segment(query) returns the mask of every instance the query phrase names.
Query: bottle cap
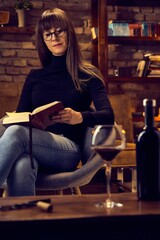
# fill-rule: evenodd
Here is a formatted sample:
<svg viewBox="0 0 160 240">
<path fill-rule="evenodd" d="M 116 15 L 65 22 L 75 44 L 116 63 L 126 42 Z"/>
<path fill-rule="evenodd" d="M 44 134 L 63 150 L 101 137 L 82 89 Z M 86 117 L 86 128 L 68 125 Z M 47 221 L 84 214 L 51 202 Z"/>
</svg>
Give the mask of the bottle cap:
<svg viewBox="0 0 160 240">
<path fill-rule="evenodd" d="M 156 105 L 156 100 L 154 99 L 144 99 L 143 102 L 143 106 L 147 106 L 147 105 L 155 107 Z"/>
</svg>

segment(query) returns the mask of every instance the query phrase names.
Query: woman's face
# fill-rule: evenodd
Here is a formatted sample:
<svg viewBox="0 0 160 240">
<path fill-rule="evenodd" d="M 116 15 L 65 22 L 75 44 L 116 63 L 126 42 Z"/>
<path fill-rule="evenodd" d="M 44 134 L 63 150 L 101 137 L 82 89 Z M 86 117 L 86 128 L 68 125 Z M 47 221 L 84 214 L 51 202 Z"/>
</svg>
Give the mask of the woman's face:
<svg viewBox="0 0 160 240">
<path fill-rule="evenodd" d="M 68 44 L 68 38 L 67 33 L 65 29 L 57 28 L 53 28 L 48 31 L 44 31 L 43 36 L 43 38 L 47 47 L 52 53 L 53 55 L 57 56 L 61 56 L 65 54 L 67 50 Z"/>
</svg>

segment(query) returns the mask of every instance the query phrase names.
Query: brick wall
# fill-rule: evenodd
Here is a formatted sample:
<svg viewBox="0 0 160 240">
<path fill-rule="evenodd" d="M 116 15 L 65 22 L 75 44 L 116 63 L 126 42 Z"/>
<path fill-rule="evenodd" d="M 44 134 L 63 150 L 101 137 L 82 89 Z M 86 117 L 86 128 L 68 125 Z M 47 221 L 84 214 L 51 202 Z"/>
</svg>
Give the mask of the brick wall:
<svg viewBox="0 0 160 240">
<path fill-rule="evenodd" d="M 33 30 L 33 33 L 0 33 L 0 97 L 6 96 L 15 97 L 20 95 L 23 84 L 27 74 L 33 68 L 38 68 L 40 65 L 36 48 L 35 34 Z M 43 1 L 32 1 L 33 5 L 33 9 L 26 11 L 26 26 L 35 27 L 36 24 L 39 17 L 44 10 L 56 7 L 59 7 L 67 11 L 70 15 L 77 34 L 84 58 L 88 61 L 91 61 L 91 41 L 90 26 L 91 16 L 90 11 L 91 7 L 90 4 L 90 0 L 81 0 L 77 1 L 73 0 L 47 0 Z M 8 26 L 18 26 L 17 18 L 17 14 L 14 8 L 14 0 L 0 0 L 0 10 L 10 10 L 10 20 Z"/>
</svg>

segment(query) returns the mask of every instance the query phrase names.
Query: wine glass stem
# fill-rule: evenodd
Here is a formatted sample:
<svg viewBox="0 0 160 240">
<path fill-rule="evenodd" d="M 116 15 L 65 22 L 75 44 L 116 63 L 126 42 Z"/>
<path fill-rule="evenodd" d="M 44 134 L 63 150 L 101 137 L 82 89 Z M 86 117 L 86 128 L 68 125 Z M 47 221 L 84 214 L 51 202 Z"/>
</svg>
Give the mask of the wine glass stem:
<svg viewBox="0 0 160 240">
<path fill-rule="evenodd" d="M 107 197 L 106 201 L 109 202 L 111 202 L 111 161 L 107 161 L 106 164 L 105 172 L 106 178 L 106 179 L 107 185 L 106 183 L 107 191 Z"/>
</svg>

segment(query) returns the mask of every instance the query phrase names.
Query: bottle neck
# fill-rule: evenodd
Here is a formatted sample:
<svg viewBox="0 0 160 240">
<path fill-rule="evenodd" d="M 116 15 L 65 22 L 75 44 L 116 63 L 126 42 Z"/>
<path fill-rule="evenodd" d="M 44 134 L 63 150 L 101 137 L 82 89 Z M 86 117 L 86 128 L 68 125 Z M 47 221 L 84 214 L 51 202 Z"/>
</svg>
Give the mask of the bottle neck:
<svg viewBox="0 0 160 240">
<path fill-rule="evenodd" d="M 149 105 L 148 105 L 146 106 L 145 107 L 145 128 L 153 128 L 154 126 L 154 118 L 155 108 L 153 106 Z"/>
</svg>

